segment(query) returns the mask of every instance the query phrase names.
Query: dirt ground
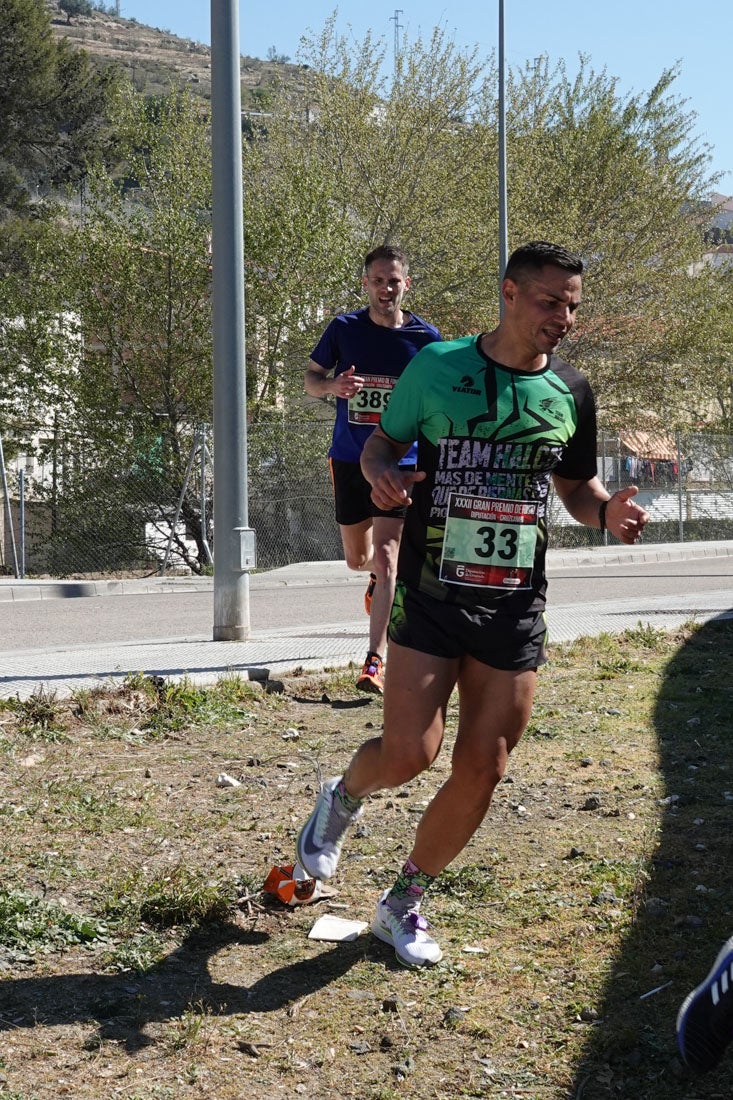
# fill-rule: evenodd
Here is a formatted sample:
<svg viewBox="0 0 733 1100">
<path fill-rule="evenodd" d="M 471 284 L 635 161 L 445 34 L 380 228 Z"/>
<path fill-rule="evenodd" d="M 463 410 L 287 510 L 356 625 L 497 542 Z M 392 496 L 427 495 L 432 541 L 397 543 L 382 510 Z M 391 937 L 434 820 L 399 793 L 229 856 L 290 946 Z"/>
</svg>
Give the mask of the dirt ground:
<svg viewBox="0 0 733 1100">
<path fill-rule="evenodd" d="M 345 850 L 332 898 L 292 909 L 260 892 L 271 866 L 293 861 L 296 834 L 314 803 L 319 776 L 338 775 L 358 743 L 381 729 L 381 701 L 353 691 L 353 671 L 291 678 L 280 694 L 230 679 L 216 689 L 166 685 L 139 677 L 118 692 L 8 702 L 0 715 L 0 972 L 0 1098 L 20 1100 L 265 1097 L 292 1094 L 349 1099 L 519 1097 L 541 1100 L 730 1098 L 725 1069 L 698 1080 L 689 1076 L 675 1051 L 674 1022 L 678 1003 L 706 970 L 729 930 L 733 868 L 729 822 L 733 788 L 729 721 L 733 623 L 723 622 L 669 636 L 647 629 L 556 648 L 540 676 L 534 716 L 482 828 L 432 889 L 424 908 L 445 955 L 428 971 L 407 972 L 368 930 L 349 943 L 314 942 L 307 933 L 324 912 L 369 923 L 376 899 L 405 859 L 419 814 L 447 774 L 457 714 L 451 707 L 444 751 L 432 769 L 403 788 L 374 795 Z M 217 786 L 223 773 L 239 785 Z"/>
</svg>

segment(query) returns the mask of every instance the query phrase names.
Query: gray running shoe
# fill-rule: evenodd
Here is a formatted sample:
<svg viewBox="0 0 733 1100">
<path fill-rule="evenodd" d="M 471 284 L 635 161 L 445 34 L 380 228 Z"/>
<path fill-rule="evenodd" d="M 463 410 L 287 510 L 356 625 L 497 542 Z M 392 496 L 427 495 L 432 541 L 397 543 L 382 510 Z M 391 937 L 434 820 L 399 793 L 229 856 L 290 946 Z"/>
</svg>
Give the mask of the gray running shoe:
<svg viewBox="0 0 733 1100">
<path fill-rule="evenodd" d="M 372 933 L 383 941 L 394 946 L 397 960 L 404 966 L 413 968 L 437 964 L 442 957 L 442 952 L 438 944 L 427 932 L 428 923 L 419 913 L 417 906 L 402 912 L 392 909 L 386 900 L 389 892 L 385 891 L 378 902 L 376 914 L 371 926 Z"/>
<path fill-rule="evenodd" d="M 313 812 L 300 833 L 297 842 L 297 852 L 299 861 L 309 876 L 319 880 L 329 879 L 335 874 L 346 829 L 361 816 L 362 808 L 352 813 L 346 810 L 335 792 L 342 777 L 336 777 L 323 784 Z"/>
</svg>

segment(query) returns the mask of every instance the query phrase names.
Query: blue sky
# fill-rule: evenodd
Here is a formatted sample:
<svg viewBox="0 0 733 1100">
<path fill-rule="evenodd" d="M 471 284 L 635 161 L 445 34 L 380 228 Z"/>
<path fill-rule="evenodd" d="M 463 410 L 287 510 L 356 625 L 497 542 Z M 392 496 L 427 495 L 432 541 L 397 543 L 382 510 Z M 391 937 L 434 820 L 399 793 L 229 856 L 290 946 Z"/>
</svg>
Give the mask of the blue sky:
<svg viewBox="0 0 733 1100">
<path fill-rule="evenodd" d="M 545 0 L 505 0 L 505 52 L 508 65 L 516 67 L 545 53 L 553 60 L 564 58 L 572 72 L 580 53 L 588 55 L 593 67 L 619 79 L 622 94 L 649 91 L 664 69 L 680 63 L 680 74 L 672 89 L 698 117 L 696 134 L 714 149 L 711 169 L 725 173 L 718 190 L 733 195 L 733 113 L 727 88 L 729 64 L 727 60 L 733 37 L 733 4 L 728 0 L 701 0 L 696 4 L 674 0 L 618 0 L 613 3 L 583 0 L 573 5 L 550 4 Z M 347 34 L 350 27 L 359 40 L 369 28 L 391 45 L 394 39 L 396 10 L 402 8 L 397 20 L 407 38 L 429 34 L 436 25 L 445 28 L 460 47 L 477 45 L 488 53 L 498 45 L 498 0 L 419 0 L 400 0 L 356 5 L 317 0 L 280 0 L 274 5 L 240 3 L 241 54 L 265 58 L 270 47 L 296 61 L 301 34 L 309 30 L 320 30 L 334 10 L 338 11 L 337 28 Z M 210 5 L 203 0 L 120 0 L 120 15 L 202 42 L 210 43 Z"/>
</svg>

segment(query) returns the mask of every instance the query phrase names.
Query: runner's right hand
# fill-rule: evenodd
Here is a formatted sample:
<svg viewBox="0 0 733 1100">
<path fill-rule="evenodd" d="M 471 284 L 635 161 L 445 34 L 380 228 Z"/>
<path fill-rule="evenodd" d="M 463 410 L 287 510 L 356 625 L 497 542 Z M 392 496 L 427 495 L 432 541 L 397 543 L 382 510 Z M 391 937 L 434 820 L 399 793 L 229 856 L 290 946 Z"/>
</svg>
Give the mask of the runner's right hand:
<svg viewBox="0 0 733 1100">
<path fill-rule="evenodd" d="M 386 469 L 372 485 L 371 498 L 375 505 L 380 509 L 385 511 L 400 507 L 408 506 L 413 503 L 410 492 L 414 484 L 424 480 L 427 474 L 423 471 L 402 470 L 398 467 Z"/>
<path fill-rule="evenodd" d="M 335 397 L 347 399 L 358 393 L 363 387 L 366 381 L 362 376 L 356 375 L 356 366 L 352 366 L 345 371 L 334 377 L 331 387 L 331 391 Z"/>
</svg>

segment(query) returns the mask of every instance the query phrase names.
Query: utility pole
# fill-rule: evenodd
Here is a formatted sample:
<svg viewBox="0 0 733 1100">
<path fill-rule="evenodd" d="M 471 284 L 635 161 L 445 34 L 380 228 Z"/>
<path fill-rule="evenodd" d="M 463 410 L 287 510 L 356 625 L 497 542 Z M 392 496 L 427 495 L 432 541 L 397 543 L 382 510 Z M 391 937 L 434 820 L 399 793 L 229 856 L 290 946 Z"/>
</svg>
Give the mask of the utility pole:
<svg viewBox="0 0 733 1100">
<path fill-rule="evenodd" d="M 404 29 L 399 22 L 399 16 L 405 13 L 402 9 L 395 9 L 394 13 L 390 20 L 394 22 L 394 45 L 393 49 L 394 67 L 394 74 L 396 78 L 400 44 L 399 32 Z"/>
<path fill-rule="evenodd" d="M 249 570 L 255 567 L 254 532 L 248 526 L 247 455 L 243 227 L 241 103 L 238 0 L 211 0 L 212 62 L 212 165 L 213 187 L 212 228 L 212 287 L 214 378 L 214 641 L 245 641 L 250 635 Z"/>
</svg>

